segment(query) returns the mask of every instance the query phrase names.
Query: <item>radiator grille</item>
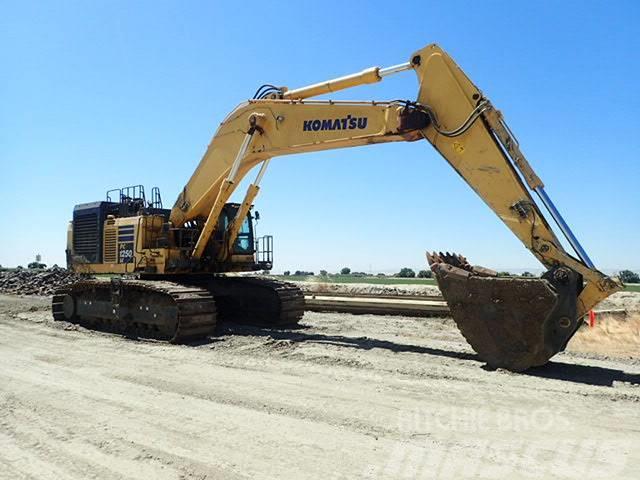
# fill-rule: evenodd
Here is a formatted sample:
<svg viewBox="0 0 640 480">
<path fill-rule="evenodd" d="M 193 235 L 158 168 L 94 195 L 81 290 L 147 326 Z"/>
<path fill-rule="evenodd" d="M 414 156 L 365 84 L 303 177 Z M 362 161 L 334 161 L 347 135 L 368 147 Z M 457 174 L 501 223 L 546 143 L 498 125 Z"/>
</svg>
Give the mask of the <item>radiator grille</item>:
<svg viewBox="0 0 640 480">
<path fill-rule="evenodd" d="M 99 254 L 99 234 L 98 215 L 95 213 L 76 215 L 73 224 L 73 246 L 75 254 L 85 257 L 88 262 L 97 262 Z"/>
</svg>

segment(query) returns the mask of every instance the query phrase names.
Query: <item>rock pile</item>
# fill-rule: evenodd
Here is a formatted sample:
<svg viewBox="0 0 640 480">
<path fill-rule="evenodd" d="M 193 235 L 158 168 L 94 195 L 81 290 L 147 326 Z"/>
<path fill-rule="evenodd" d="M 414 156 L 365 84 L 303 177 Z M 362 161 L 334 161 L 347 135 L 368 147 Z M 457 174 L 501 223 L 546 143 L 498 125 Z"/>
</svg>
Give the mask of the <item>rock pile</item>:
<svg viewBox="0 0 640 480">
<path fill-rule="evenodd" d="M 0 292 L 4 293 L 30 295 L 50 295 L 57 289 L 87 277 L 85 275 L 77 274 L 60 267 L 55 266 L 48 269 L 18 269 L 14 270 L 0 271 Z"/>
</svg>

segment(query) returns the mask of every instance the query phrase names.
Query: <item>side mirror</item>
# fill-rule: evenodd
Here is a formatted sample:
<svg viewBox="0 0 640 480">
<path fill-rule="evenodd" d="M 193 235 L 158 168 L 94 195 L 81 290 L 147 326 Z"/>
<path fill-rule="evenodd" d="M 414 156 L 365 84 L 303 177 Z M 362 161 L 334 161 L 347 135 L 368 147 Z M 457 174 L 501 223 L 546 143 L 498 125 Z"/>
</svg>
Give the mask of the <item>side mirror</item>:
<svg viewBox="0 0 640 480">
<path fill-rule="evenodd" d="M 254 215 L 254 217 L 256 221 L 260 220 L 260 215 L 258 211 L 256 211 Z"/>
</svg>

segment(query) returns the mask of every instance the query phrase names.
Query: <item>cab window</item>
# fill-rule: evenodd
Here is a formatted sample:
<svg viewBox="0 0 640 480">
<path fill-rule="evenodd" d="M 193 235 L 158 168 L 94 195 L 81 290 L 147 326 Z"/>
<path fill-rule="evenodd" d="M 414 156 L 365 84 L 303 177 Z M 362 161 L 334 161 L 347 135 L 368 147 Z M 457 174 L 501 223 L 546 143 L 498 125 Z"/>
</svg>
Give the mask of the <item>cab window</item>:
<svg viewBox="0 0 640 480">
<path fill-rule="evenodd" d="M 251 239 L 251 231 L 250 224 L 248 216 L 244 221 L 241 228 L 234 246 L 235 253 L 242 254 L 253 254 L 253 247 Z"/>
</svg>

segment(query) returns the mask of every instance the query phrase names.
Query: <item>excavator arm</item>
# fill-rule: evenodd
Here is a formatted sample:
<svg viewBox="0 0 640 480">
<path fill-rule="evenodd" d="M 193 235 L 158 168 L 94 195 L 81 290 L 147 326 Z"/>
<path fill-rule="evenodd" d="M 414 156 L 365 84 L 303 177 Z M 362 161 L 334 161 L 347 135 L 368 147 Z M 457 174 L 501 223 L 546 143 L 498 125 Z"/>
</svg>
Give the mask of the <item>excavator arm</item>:
<svg viewBox="0 0 640 480">
<path fill-rule="evenodd" d="M 540 280 L 498 278 L 484 269 L 471 267 L 463 257 L 433 254 L 427 256 L 459 328 L 476 351 L 491 364 L 518 370 L 545 363 L 554 354 L 562 350 L 579 327 L 581 318 L 600 301 L 622 288 L 620 283 L 597 270 L 547 194 L 543 183 L 530 166 L 500 112 L 496 110 L 451 58 L 435 44 L 413 54 L 420 63 L 415 68 L 420 84 L 417 103 L 429 112 L 432 122 L 423 131 L 424 136 L 548 270 Z M 566 252 L 532 195 L 536 194 L 577 254 L 578 259 Z"/>
<path fill-rule="evenodd" d="M 426 59 L 415 69 L 421 83 L 417 102 L 438 117 L 423 132 L 425 138 L 430 142 L 523 243 L 548 269 L 562 264 L 581 274 L 591 287 L 582 292 L 579 299 L 578 315 L 583 316 L 597 303 L 619 289 L 620 285 L 596 270 L 593 264 L 546 193 L 543 182 L 532 169 L 520 149 L 517 141 L 506 124 L 501 113 L 495 109 L 450 57 L 437 46 L 432 45 L 414 55 Z M 579 259 L 570 256 L 564 249 L 529 192 L 536 192 L 578 255 Z M 449 133 L 453 128 L 464 124 L 469 117 L 468 128 L 459 132 Z"/>
<path fill-rule="evenodd" d="M 264 94 L 237 107 L 221 124 L 198 167 L 181 193 L 171 213 L 171 220 L 177 227 L 194 220 L 205 221 L 192 255 L 194 259 L 202 258 L 224 205 L 242 179 L 256 166 L 261 164 L 257 178 L 250 186 L 235 219 L 226 228 L 227 243 L 217 254 L 219 261 L 228 256 L 242 221 L 259 190 L 259 183 L 271 158 L 275 156 L 398 141 L 427 140 L 446 160 L 549 271 L 540 279 L 504 279 L 483 268 L 473 267 L 460 255 L 428 254 L 429 261 L 458 326 L 479 355 L 492 365 L 518 370 L 543 363 L 563 348 L 578 328 L 580 319 L 600 301 L 621 288 L 621 284 L 597 270 L 547 195 L 543 183 L 528 163 L 500 113 L 446 53 L 435 44 L 413 53 L 408 62 L 384 69 L 376 67 L 351 75 L 293 90 L 270 88 Z M 388 75 L 411 69 L 418 75 L 419 89 L 416 101 L 370 102 L 348 102 L 307 100 L 313 97 L 364 84 L 377 82 Z M 567 253 L 534 199 L 533 193 L 541 200 L 577 254 L 577 258 Z"/>
</svg>

